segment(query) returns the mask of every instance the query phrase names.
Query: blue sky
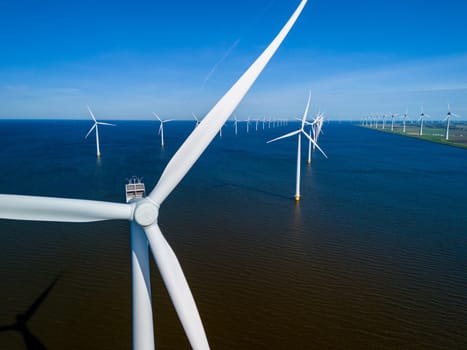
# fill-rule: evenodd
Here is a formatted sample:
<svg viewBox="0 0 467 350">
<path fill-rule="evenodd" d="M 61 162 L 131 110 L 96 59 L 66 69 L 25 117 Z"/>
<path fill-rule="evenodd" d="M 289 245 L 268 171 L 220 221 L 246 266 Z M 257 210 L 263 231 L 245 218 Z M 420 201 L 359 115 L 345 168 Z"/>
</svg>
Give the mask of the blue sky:
<svg viewBox="0 0 467 350">
<path fill-rule="evenodd" d="M 78 119 L 89 118 L 85 106 L 89 104 L 99 119 L 153 119 L 152 112 L 168 118 L 190 119 L 192 111 L 202 117 L 260 53 L 283 25 L 298 4 L 299 0 L 170 1 L 47 1 L 2 0 L 0 4 L 0 118 L 55 118 Z M 443 118 L 449 102 L 455 112 L 467 118 L 467 4 L 461 0 L 427 1 L 379 1 L 309 0 L 302 15 L 284 43 L 237 110 L 238 118 L 270 116 L 295 117 L 303 112 L 309 88 L 312 92 L 312 112 L 322 109 L 329 119 L 354 119 L 370 113 L 403 113 L 407 107 L 412 116 L 418 115 L 422 103 L 426 112 L 436 118 Z"/>
</svg>

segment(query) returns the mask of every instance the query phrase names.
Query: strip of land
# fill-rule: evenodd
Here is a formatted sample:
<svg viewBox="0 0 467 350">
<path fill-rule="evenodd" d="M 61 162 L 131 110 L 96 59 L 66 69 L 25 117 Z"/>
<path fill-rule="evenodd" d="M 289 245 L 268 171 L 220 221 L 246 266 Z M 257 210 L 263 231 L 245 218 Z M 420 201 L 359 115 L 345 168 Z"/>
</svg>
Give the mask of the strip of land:
<svg viewBox="0 0 467 350">
<path fill-rule="evenodd" d="M 374 124 L 373 126 L 363 125 L 361 126 L 378 131 L 396 134 L 398 135 L 411 137 L 423 140 L 447 145 L 460 148 L 467 149 L 467 124 L 463 123 L 457 123 L 449 128 L 449 140 L 446 140 L 446 127 L 441 123 L 427 123 L 423 125 L 423 135 L 420 135 L 420 126 L 415 124 L 407 124 L 406 127 L 405 134 L 403 131 L 403 125 L 398 124 L 394 126 L 393 131 L 391 131 L 391 125 L 386 123 L 384 130 L 380 121 L 377 129 Z"/>
</svg>

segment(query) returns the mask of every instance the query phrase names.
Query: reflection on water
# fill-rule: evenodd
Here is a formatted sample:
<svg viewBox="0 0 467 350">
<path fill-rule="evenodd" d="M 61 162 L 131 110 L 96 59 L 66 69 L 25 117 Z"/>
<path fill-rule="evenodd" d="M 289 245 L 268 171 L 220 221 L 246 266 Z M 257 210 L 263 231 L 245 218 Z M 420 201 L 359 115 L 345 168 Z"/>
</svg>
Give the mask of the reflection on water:
<svg viewBox="0 0 467 350">
<path fill-rule="evenodd" d="M 218 138 L 161 208 L 159 218 L 161 229 L 179 258 L 197 303 L 212 349 L 297 349 L 326 348 L 337 349 L 464 348 L 467 343 L 467 300 L 465 296 L 467 256 L 466 234 L 467 188 L 467 152 L 461 150 L 344 125 L 329 124 L 320 140 L 329 160 L 315 154 L 311 168 L 303 173 L 300 203 L 294 203 L 296 148 L 295 142 L 266 145 L 265 141 L 289 130 L 272 128 L 236 137 L 225 128 L 222 139 Z M 129 223 L 120 221 L 79 224 L 22 222 L 2 220 L 0 224 L 0 325 L 11 326 L 17 313 L 31 308 L 40 293 L 62 270 L 66 272 L 41 301 L 25 323 L 29 331 L 46 349 L 131 349 L 131 293 Z M 103 159 L 96 161 L 94 144 L 80 142 L 87 125 L 86 121 L 49 124 L 25 122 L 3 123 L 0 129 L 1 193 L 40 194 L 124 202 L 124 180 L 133 175 L 144 177 L 147 189 L 153 188 L 165 165 L 192 127 L 192 123 L 169 123 L 165 129 L 166 147 L 162 153 L 153 123 L 133 123 L 102 131 Z M 189 349 L 188 344 L 155 265 L 151 265 L 157 349 Z M 26 349 L 20 332 L 5 331 L 0 333 L 0 349 Z"/>
</svg>

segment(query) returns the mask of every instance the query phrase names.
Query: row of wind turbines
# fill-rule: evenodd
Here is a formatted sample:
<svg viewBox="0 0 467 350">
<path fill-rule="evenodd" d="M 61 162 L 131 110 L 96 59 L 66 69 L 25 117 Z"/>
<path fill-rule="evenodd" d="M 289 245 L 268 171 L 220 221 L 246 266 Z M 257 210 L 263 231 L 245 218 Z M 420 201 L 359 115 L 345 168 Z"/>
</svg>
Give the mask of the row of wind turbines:
<svg viewBox="0 0 467 350">
<path fill-rule="evenodd" d="M 89 200 L 23 195 L 0 194 L 0 219 L 35 221 L 68 222 L 88 222 L 114 220 L 128 220 L 130 224 L 131 257 L 132 265 L 132 330 L 133 334 L 132 347 L 138 350 L 151 350 L 155 348 L 149 257 L 148 247 L 150 248 L 156 263 L 191 347 L 196 350 L 209 350 L 209 343 L 195 301 L 176 255 L 163 235 L 158 223 L 159 210 L 166 199 L 178 185 L 218 133 L 229 117 L 237 107 L 279 47 L 297 20 L 308 0 L 302 0 L 295 11 L 274 39 L 256 60 L 214 106 L 187 138 L 168 163 L 157 183 L 147 197 L 135 199 L 127 203 L 119 203 Z M 98 141 L 98 126 L 103 124 L 96 120 L 90 111 L 94 124 L 88 134 L 95 129 Z M 298 132 L 302 133 L 304 122 Z"/>
<path fill-rule="evenodd" d="M 261 127 L 259 123 L 262 123 L 262 131 L 266 128 L 274 128 L 280 126 L 288 125 L 288 120 L 284 119 L 274 119 L 271 117 L 266 121 L 266 117 L 253 119 L 249 117 L 245 120 L 238 120 L 235 114 L 234 115 L 232 123 L 233 125 L 235 136 L 237 136 L 239 131 L 239 123 L 246 123 L 246 133 L 250 133 L 250 123 L 255 123 L 255 131 L 259 131 Z M 96 154 L 99 159 L 101 156 L 99 137 L 99 125 L 116 126 L 115 124 L 97 121 L 92 111 L 89 106 L 86 106 L 94 123 L 85 136 L 85 140 L 95 130 L 96 146 Z M 164 132 L 164 124 L 170 122 L 176 121 L 176 119 L 162 119 L 157 113 L 153 112 L 153 114 L 159 122 L 158 136 L 160 136 L 161 148 L 165 147 Z M 193 112 L 192 115 L 195 122 L 195 129 L 200 124 L 200 120 Z M 223 126 L 219 131 L 219 137 L 222 137 Z"/>
<path fill-rule="evenodd" d="M 375 114 L 376 115 L 370 115 L 364 119 L 361 124 L 364 126 L 378 128 L 378 121 L 381 116 L 381 129 L 385 130 L 386 126 L 386 114 L 379 115 Z M 450 104 L 448 104 L 446 116 L 441 120 L 446 123 L 445 136 L 445 140 L 449 141 L 449 134 L 451 121 L 451 117 L 462 118 L 461 116 L 454 113 L 451 110 Z M 431 116 L 425 113 L 421 105 L 421 112 L 419 117 L 417 121 L 419 122 L 419 136 L 423 136 L 423 132 L 424 120 L 427 118 L 431 118 Z M 402 115 L 402 124 L 403 128 L 402 132 L 406 135 L 406 124 L 408 116 L 408 110 Z M 389 114 L 391 120 L 391 124 L 390 129 L 394 133 L 395 119 L 399 114 Z"/>
</svg>

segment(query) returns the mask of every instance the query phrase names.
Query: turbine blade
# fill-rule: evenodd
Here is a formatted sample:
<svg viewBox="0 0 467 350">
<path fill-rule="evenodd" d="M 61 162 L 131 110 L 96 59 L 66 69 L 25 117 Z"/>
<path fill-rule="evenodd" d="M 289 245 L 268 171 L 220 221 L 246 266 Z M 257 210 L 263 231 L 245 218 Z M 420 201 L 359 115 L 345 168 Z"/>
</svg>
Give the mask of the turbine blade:
<svg viewBox="0 0 467 350">
<path fill-rule="evenodd" d="M 160 122 L 162 123 L 162 121 L 160 117 L 154 112 L 153 113 Z"/>
<path fill-rule="evenodd" d="M 196 122 L 200 122 L 199 121 L 197 117 L 193 112 L 192 115 Z"/>
<path fill-rule="evenodd" d="M 116 126 L 117 125 L 103 122 L 97 122 L 97 124 L 104 125 L 112 126 Z"/>
<path fill-rule="evenodd" d="M 162 121 L 165 122 L 163 123 L 175 121 L 175 119 L 169 119 L 167 120 Z"/>
<path fill-rule="evenodd" d="M 463 118 L 459 115 L 451 112 L 451 116 L 452 114 L 453 116 L 459 118 Z"/>
<path fill-rule="evenodd" d="M 97 121 L 94 115 L 89 106 L 87 106 L 87 108 L 94 122 L 98 122 Z"/>
<path fill-rule="evenodd" d="M 4 219 L 46 221 L 63 222 L 90 222 L 116 219 L 131 220 L 133 216 L 133 205 L 129 204 L 107 202 L 64 198 L 44 197 L 0 194 L 0 218 Z"/>
<path fill-rule="evenodd" d="M 297 130 L 292 132 L 291 132 L 282 136 L 276 138 L 268 141 L 265 143 L 269 143 L 274 142 L 281 139 L 293 136 L 300 133 L 301 131 L 302 130 Z"/>
<path fill-rule="evenodd" d="M 311 96 L 311 91 L 310 89 L 308 99 L 305 111 L 301 121 L 301 127 L 303 130 L 305 122 L 305 121 L 308 114 L 309 106 L 310 106 Z"/>
<path fill-rule="evenodd" d="M 91 128 L 88 132 L 85 137 L 86 140 L 87 138 L 92 131 L 96 128 L 97 122 L 91 127 Z"/>
<path fill-rule="evenodd" d="M 306 133 L 307 132 L 301 131 L 315 146 L 325 157 L 326 158 L 328 158 L 324 151 L 318 146 L 318 144 Z"/>
<path fill-rule="evenodd" d="M 223 97 L 216 104 L 197 127 L 193 131 L 169 162 L 155 187 L 152 191 L 149 196 L 153 202 L 160 205 L 167 197 L 183 178 L 207 147 L 236 108 L 267 64 L 279 47 L 296 21 L 308 0 L 302 0 L 293 14 L 279 33 L 265 50 Z"/>
<path fill-rule="evenodd" d="M 132 325 L 133 335 L 132 340 L 133 344 L 132 349 L 137 349 L 154 350 L 154 334 L 151 291 L 150 276 L 150 270 L 148 246 L 147 236 L 141 226 L 132 220 L 130 224 L 131 234 L 131 249 L 132 271 Z"/>
<path fill-rule="evenodd" d="M 193 349 L 209 349 L 207 338 L 204 330 L 198 310 L 191 292 L 178 260 L 175 254 L 157 225 L 155 224 L 144 228 L 153 254 L 161 275 L 166 287 L 188 339 Z"/>
<path fill-rule="evenodd" d="M 32 304 L 28 309 L 23 315 L 25 319 L 24 323 L 25 322 L 31 318 L 39 307 L 43 302 L 55 285 L 61 276 L 60 272 L 58 275 L 52 282 L 39 296 Z"/>
</svg>

